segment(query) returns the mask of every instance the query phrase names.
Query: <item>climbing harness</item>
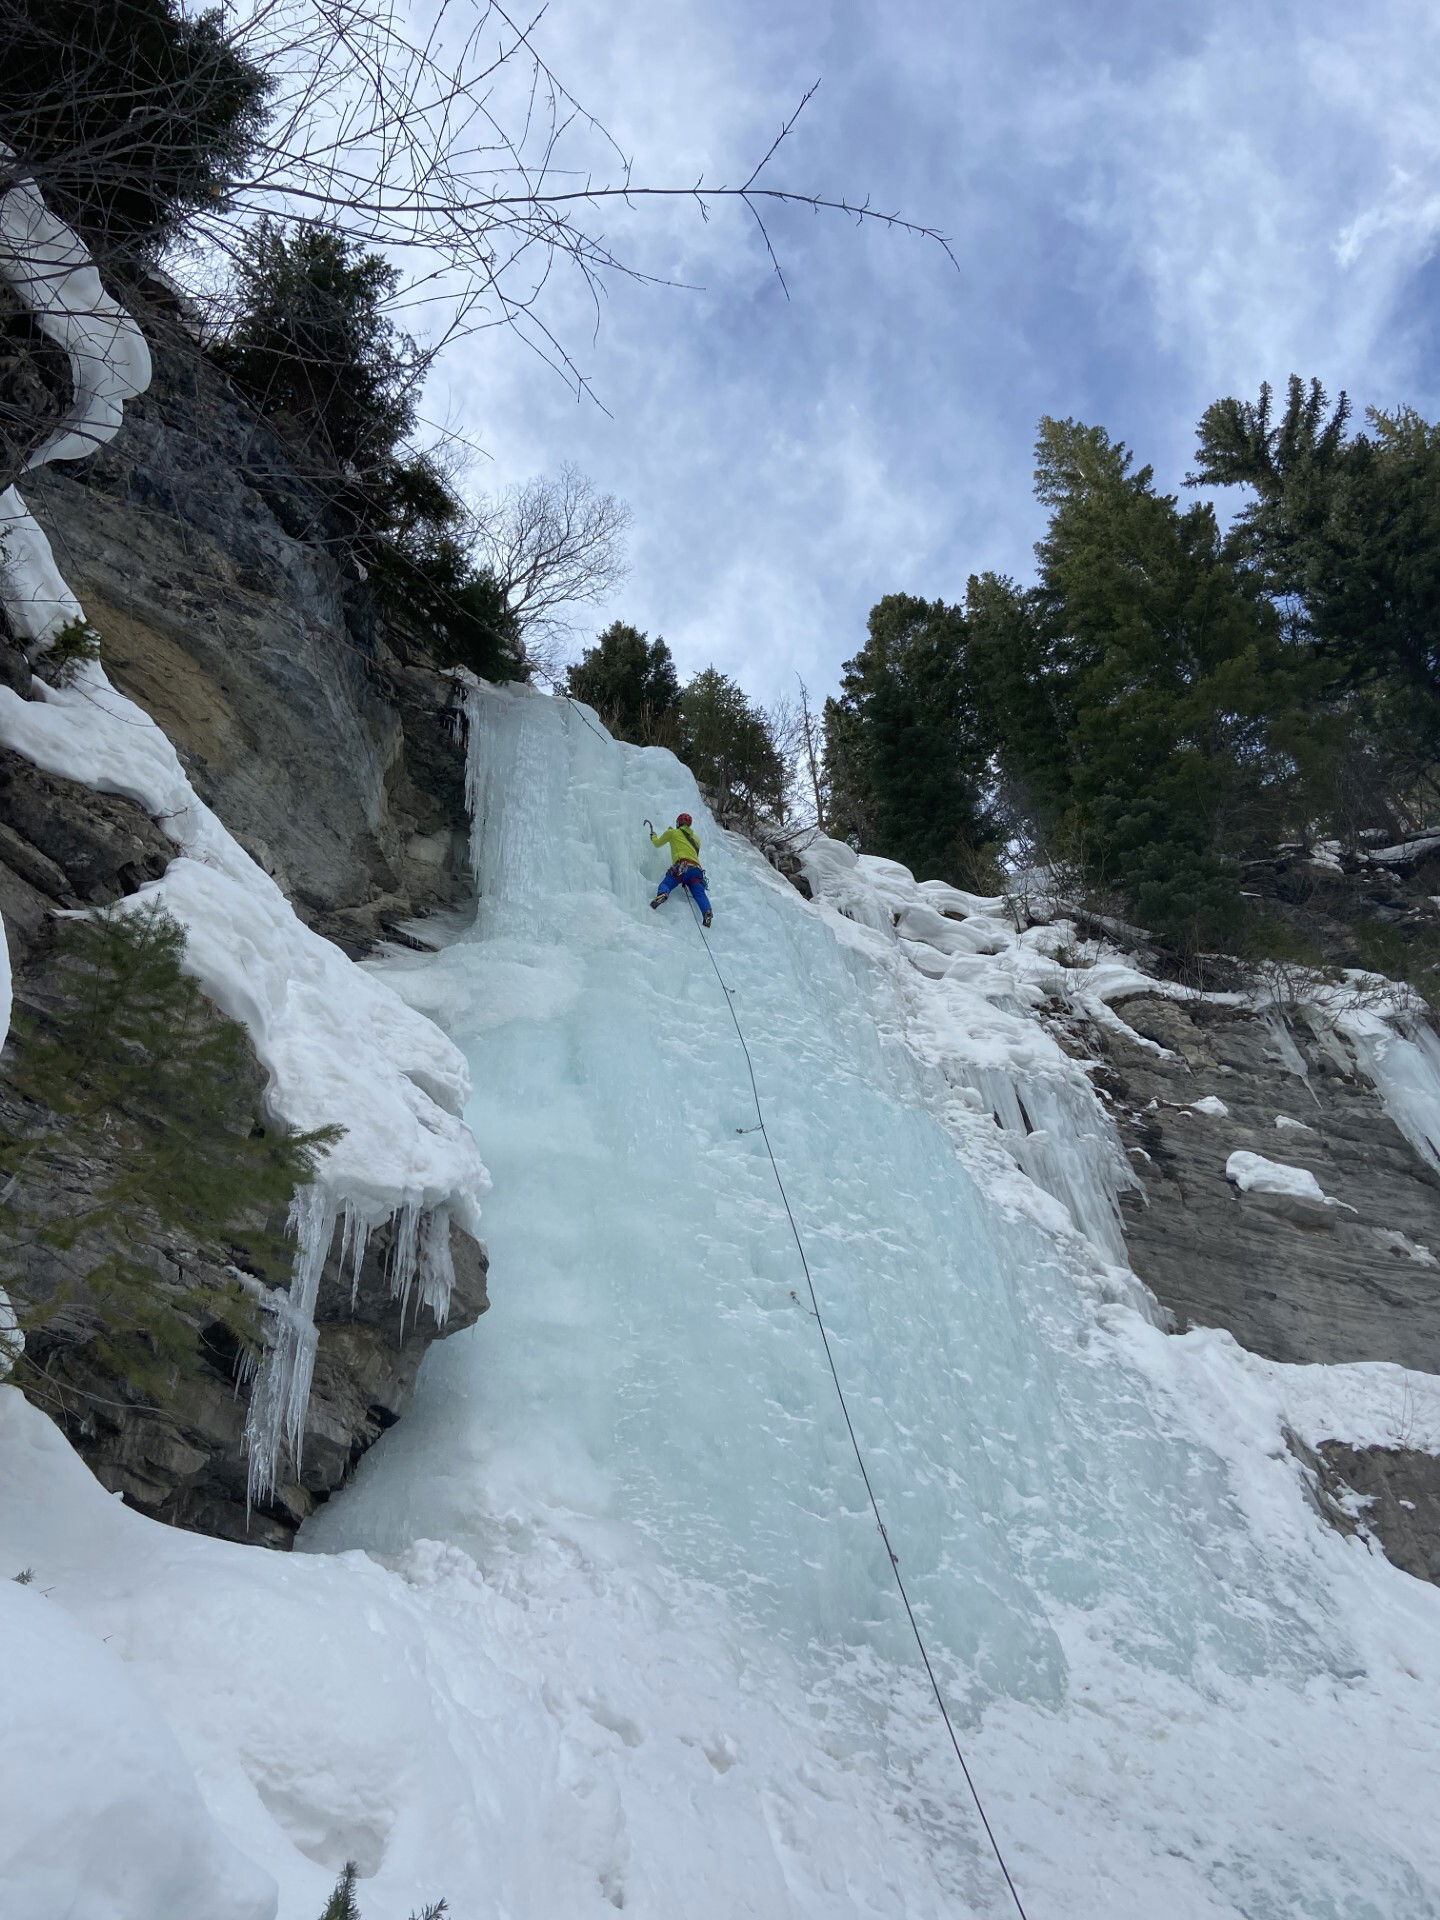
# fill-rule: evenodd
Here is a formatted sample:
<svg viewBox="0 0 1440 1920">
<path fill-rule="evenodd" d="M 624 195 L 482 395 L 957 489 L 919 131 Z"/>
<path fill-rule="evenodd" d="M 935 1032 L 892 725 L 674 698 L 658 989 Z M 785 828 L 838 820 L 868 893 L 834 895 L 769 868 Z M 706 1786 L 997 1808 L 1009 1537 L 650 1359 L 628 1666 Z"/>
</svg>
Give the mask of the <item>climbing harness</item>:
<svg viewBox="0 0 1440 1920">
<path fill-rule="evenodd" d="M 909 1624 L 949 1739 L 988 1840 L 1020 1920 L 1029 1920 L 962 1750 L 902 1575 L 899 1558 L 892 1548 L 839 1374 L 804 1246 L 768 1132 L 751 1055 L 734 1003 L 736 989 L 726 985 L 692 900 L 697 929 L 725 999 L 746 1062 L 757 1119 L 756 1126 L 734 1130 L 740 1135 L 758 1131 L 764 1140 L 771 1167 L 797 1249 L 809 1293 L 811 1313 L 816 1322 L 855 1458 Z M 790 1298 L 803 1307 L 804 1303 L 792 1289 Z"/>
</svg>

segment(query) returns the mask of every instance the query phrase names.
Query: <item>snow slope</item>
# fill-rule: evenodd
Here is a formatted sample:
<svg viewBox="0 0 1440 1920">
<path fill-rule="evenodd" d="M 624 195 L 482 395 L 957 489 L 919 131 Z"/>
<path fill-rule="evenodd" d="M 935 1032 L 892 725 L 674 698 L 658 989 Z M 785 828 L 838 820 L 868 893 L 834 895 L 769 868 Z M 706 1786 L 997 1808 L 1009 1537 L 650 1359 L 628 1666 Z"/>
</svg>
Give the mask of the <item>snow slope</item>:
<svg viewBox="0 0 1440 1920">
<path fill-rule="evenodd" d="M 496 1181 L 486 1214 L 494 1308 L 479 1327 L 431 1351 L 412 1410 L 284 1559 L 164 1530 L 108 1500 L 39 1415 L 0 1389 L 0 1574 L 31 1566 L 32 1659 L 53 1675 L 47 1725 L 75 1729 L 73 1764 L 47 1776 L 45 1818 L 87 1823 L 96 1719 L 133 1736 L 136 1771 L 155 1780 L 99 1867 L 76 1862 L 75 1920 L 314 1920 L 344 1859 L 358 1860 L 364 1920 L 396 1920 L 443 1893 L 458 1920 L 890 1919 L 1013 1913 L 918 1669 L 820 1350 L 726 1001 L 733 998 L 878 1495 L 967 1754 L 1032 1920 L 1426 1920 L 1439 1914 L 1440 1594 L 1322 1526 L 1282 1434 L 1440 1427 L 1435 1381 L 1394 1368 L 1285 1369 L 1244 1354 L 1225 1334 L 1162 1335 L 1105 1245 L 1114 1172 L 1103 1113 L 1032 1017 L 1054 956 L 1008 932 L 996 903 L 936 899 L 896 869 L 819 848 L 820 899 L 809 906 L 747 847 L 716 832 L 675 760 L 611 744 L 586 713 L 528 692 L 489 692 L 474 715 L 481 913 L 471 936 L 438 955 L 396 958 L 384 978 L 464 1046 L 476 1090 L 467 1112 Z M 649 912 L 657 864 L 639 820 L 685 806 L 698 817 L 718 911 L 709 954 L 682 898 Z M 22 1920 L 54 1920 L 53 1892 L 0 1816 L 0 1908 Z M 0 1807 L 34 1809 L 20 1741 L 0 1745 Z M 104 1652 L 79 1698 L 55 1650 L 69 1631 Z M 942 970 L 912 953 L 954 927 Z"/>
</svg>

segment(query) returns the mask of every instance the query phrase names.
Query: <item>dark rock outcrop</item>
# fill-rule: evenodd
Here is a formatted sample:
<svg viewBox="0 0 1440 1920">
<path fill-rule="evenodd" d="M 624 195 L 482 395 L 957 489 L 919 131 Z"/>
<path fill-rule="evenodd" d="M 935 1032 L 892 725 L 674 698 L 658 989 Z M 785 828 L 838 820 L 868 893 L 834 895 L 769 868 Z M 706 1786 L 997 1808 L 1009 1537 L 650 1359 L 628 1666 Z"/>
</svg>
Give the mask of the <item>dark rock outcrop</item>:
<svg viewBox="0 0 1440 1920">
<path fill-rule="evenodd" d="M 22 475 L 27 457 L 48 439 L 69 406 L 72 395 L 72 373 L 67 353 L 46 336 L 35 319 L 9 287 L 0 286 L 0 492 L 9 487 Z"/>
<path fill-rule="evenodd" d="M 1323 1482 L 1334 1504 L 1353 1520 L 1354 1530 L 1377 1543 L 1390 1561 L 1412 1575 L 1440 1585 L 1440 1461 L 1434 1454 L 1406 1447 L 1356 1447 L 1334 1440 L 1324 1442 L 1317 1448 Z"/>
<path fill-rule="evenodd" d="M 46 468 L 26 481 L 26 499 L 100 640 L 107 674 L 155 717 L 175 745 L 194 785 L 250 853 L 280 882 L 302 916 L 355 955 L 407 918 L 461 905 L 471 897 L 454 687 L 447 676 L 405 658 L 404 640 L 381 620 L 362 580 L 331 541 L 324 502 L 272 429 L 253 415 L 180 330 L 161 324 L 151 334 L 156 376 L 150 390 L 128 405 L 121 433 L 84 462 Z"/>
<path fill-rule="evenodd" d="M 176 849 L 161 829 L 133 802 L 48 774 L 17 753 L 0 746 L 0 908 L 18 962 L 42 939 L 52 911 L 108 904 L 163 875 Z"/>
<path fill-rule="evenodd" d="M 1126 1238 L 1134 1268 L 1181 1324 L 1222 1325 L 1255 1352 L 1286 1362 L 1385 1360 L 1440 1373 L 1440 1180 L 1394 1126 L 1370 1083 L 1344 1073 L 1304 1027 L 1296 1024 L 1291 1041 L 1309 1069 L 1305 1079 L 1287 1068 L 1275 1036 L 1251 1011 L 1210 1002 L 1135 995 L 1115 1008 L 1135 1031 L 1171 1050 L 1164 1058 L 1110 1031 L 1092 1038 L 1106 1065 L 1100 1080 L 1142 1186 L 1121 1198 Z M 1244 1194 L 1225 1175 L 1227 1158 L 1239 1149 L 1312 1172 L 1333 1208 L 1253 1191 Z M 1206 1096 L 1224 1102 L 1224 1117 L 1194 1110 Z M 1433 1262 L 1406 1250 L 1405 1242 L 1432 1252 Z M 1279 1115 L 1304 1124 L 1279 1128 Z"/>
<path fill-rule="evenodd" d="M 451 1229 L 456 1283 L 444 1327 L 413 1300 L 407 1308 L 392 1293 L 386 1271 L 391 1232 L 384 1228 L 372 1238 L 355 1297 L 334 1253 L 325 1273 L 317 1317 L 319 1338 L 299 1470 L 285 1462 L 285 1477 L 263 1508 L 247 1505 L 244 1441 L 249 1395 L 230 1336 L 222 1326 L 195 1325 L 207 1365 L 181 1382 L 161 1410 L 125 1397 L 124 1387 L 86 1370 L 84 1347 L 42 1346 L 40 1359 L 51 1363 L 37 1397 L 60 1422 L 99 1479 L 135 1507 L 171 1524 L 243 1542 L 288 1549 L 302 1520 L 344 1483 L 368 1447 L 405 1412 L 424 1353 L 436 1338 L 469 1328 L 487 1308 L 485 1252 L 469 1236 Z M 173 1245 L 155 1250 L 176 1280 L 194 1279 L 196 1262 L 212 1258 L 192 1247 Z"/>
</svg>

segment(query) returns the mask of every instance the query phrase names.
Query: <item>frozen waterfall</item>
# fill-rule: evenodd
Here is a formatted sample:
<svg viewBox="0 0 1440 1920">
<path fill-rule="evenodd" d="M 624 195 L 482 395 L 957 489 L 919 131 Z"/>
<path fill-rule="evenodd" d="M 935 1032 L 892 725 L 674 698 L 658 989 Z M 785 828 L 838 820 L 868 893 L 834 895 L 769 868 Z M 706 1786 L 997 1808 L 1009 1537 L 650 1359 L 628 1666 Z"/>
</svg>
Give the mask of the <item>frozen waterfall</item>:
<svg viewBox="0 0 1440 1920">
<path fill-rule="evenodd" d="M 533 1855 L 490 1905 L 458 1883 L 450 1897 L 468 1914 L 577 1915 L 576 1858 L 612 1908 L 661 1917 L 999 1914 L 1010 1910 L 925 1688 L 834 1397 L 724 997 L 684 896 L 646 911 L 660 869 L 640 820 L 694 811 L 718 909 L 712 947 L 741 1019 L 871 1475 L 947 1696 L 1033 1920 L 1249 1914 L 1279 1920 L 1440 1914 L 1395 1818 L 1387 1832 L 1344 1791 L 1348 1714 L 1385 1721 L 1335 1570 L 1344 1547 L 1310 1520 L 1276 1430 L 1255 1465 L 1222 1458 L 1228 1417 L 1167 1376 L 1166 1339 L 1106 1292 L 1096 1250 L 986 1175 L 990 1116 L 963 1102 L 910 1036 L 902 987 L 833 916 L 806 905 L 748 846 L 716 830 L 673 756 L 614 745 L 582 709 L 526 691 L 484 691 L 472 716 L 478 918 L 470 936 L 436 956 L 393 960 L 387 981 L 463 1046 L 478 1090 L 467 1113 L 495 1182 L 485 1219 L 495 1307 L 482 1326 L 430 1353 L 413 1412 L 301 1539 L 314 1552 L 360 1547 L 403 1569 L 442 1541 L 525 1614 L 525 1634 L 490 1655 L 531 1675 L 565 1734 L 549 1790 L 576 1823 L 548 1867 Z M 508 1857 L 505 1780 L 478 1788 L 496 1804 L 486 1857 Z M 1196 1374 L 1230 1365 L 1223 1336 L 1202 1336 Z M 1049 1152 L 1065 1157 L 1066 1108 L 1051 1102 Z"/>
</svg>

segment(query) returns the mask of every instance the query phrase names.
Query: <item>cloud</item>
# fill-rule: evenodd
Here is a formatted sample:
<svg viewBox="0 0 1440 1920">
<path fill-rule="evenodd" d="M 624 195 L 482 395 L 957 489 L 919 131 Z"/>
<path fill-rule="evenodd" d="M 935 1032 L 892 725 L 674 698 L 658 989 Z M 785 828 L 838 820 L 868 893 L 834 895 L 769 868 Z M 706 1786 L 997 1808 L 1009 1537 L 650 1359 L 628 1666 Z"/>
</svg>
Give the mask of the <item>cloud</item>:
<svg viewBox="0 0 1440 1920">
<path fill-rule="evenodd" d="M 1365 399 L 1437 404 L 1431 339 L 1414 303 L 1440 227 L 1440 14 L 1411 0 L 1309 0 L 1264 8 L 1219 0 L 1164 11 L 1136 0 L 973 0 L 965 8 L 811 0 L 792 8 L 639 0 L 552 10 L 541 29 L 553 64 L 635 153 L 637 179 L 740 179 L 817 72 L 823 88 L 777 163 L 777 178 L 896 206 L 951 233 L 959 269 L 926 244 L 784 209 L 770 223 L 791 291 L 787 302 L 743 211 L 719 209 L 707 225 L 685 201 L 616 208 L 606 227 L 642 268 L 701 290 L 612 285 L 596 339 L 583 288 L 553 284 L 546 316 L 582 359 L 608 412 L 574 398 L 509 337 L 482 334 L 448 361 L 446 398 L 491 453 L 497 482 L 573 461 L 635 508 L 634 570 L 612 614 L 667 634 L 687 667 L 713 660 L 766 699 L 792 685 L 795 666 L 822 692 L 863 637 L 867 607 L 887 590 L 956 597 L 975 568 L 1025 571 L 1040 522 L 1029 494 L 1031 440 L 1042 410 L 1104 421 L 1178 485 L 1199 411 L 1216 395 L 1311 371 Z"/>
</svg>

